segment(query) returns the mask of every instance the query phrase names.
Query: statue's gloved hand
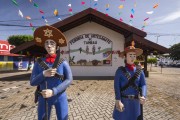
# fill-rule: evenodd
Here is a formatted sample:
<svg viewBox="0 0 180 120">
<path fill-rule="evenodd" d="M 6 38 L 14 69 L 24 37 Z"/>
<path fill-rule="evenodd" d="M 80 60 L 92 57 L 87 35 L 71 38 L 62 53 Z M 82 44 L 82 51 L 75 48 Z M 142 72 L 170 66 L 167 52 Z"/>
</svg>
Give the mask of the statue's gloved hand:
<svg viewBox="0 0 180 120">
<path fill-rule="evenodd" d="M 122 100 L 116 100 L 115 105 L 117 110 L 121 112 L 125 111 L 124 110 L 124 106 L 122 102 L 120 101 Z"/>
<path fill-rule="evenodd" d="M 42 93 L 43 98 L 49 98 L 53 96 L 53 90 L 49 89 L 44 89 L 46 90 L 42 90 L 41 95 Z"/>
<path fill-rule="evenodd" d="M 55 68 L 50 68 L 48 69 L 43 71 L 43 75 L 46 77 L 51 77 L 55 75 L 57 69 Z"/>
<path fill-rule="evenodd" d="M 147 99 L 143 96 L 141 97 L 140 95 L 139 99 L 141 104 L 145 104 L 146 100 Z"/>
</svg>

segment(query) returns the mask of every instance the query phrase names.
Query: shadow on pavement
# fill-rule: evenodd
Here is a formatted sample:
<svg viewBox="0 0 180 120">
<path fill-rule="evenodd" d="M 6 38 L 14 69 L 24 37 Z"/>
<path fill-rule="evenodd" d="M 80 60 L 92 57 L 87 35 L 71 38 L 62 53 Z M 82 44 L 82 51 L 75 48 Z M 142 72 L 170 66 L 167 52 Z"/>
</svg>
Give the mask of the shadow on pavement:
<svg viewBox="0 0 180 120">
<path fill-rule="evenodd" d="M 28 74 L 23 74 L 10 76 L 0 78 L 0 81 L 25 81 L 30 79 L 31 73 L 26 73 Z"/>
</svg>

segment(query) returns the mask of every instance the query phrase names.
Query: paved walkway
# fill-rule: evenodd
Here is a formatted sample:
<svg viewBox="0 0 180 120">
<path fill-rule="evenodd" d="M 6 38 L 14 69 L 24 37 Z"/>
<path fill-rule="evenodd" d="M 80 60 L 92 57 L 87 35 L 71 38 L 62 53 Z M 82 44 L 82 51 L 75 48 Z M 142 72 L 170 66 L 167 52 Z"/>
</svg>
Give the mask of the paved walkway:
<svg viewBox="0 0 180 120">
<path fill-rule="evenodd" d="M 114 105 L 114 97 L 113 84 L 113 80 L 74 80 L 70 87 L 67 90 L 69 105 L 69 120 L 112 120 L 112 113 Z M 163 68 L 162 75 L 159 68 L 153 67 L 151 72 L 149 78 L 147 78 L 148 90 L 148 97 L 147 102 L 144 107 L 144 120 L 179 120 L 180 116 L 180 68 Z M 15 78 L 11 79 L 11 81 L 4 80 L 0 81 L 0 120 L 37 120 L 37 106 L 33 102 L 34 98 L 33 94 L 36 87 L 31 87 L 29 84 L 28 78 L 24 77 L 24 80 L 19 80 Z M 56 120 L 55 114 L 55 110 L 53 108 L 51 116 L 51 120 Z"/>
</svg>

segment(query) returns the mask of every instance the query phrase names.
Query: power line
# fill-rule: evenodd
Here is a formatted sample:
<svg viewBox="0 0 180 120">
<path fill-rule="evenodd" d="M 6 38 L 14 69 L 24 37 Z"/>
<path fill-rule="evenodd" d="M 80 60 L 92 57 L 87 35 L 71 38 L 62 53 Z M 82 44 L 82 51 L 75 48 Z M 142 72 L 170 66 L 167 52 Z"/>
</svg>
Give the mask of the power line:
<svg viewBox="0 0 180 120">
<path fill-rule="evenodd" d="M 160 36 L 158 37 L 163 36 L 180 36 L 180 33 L 151 33 L 147 32 L 147 35 Z"/>
<path fill-rule="evenodd" d="M 12 20 L 8 20 L 0 21 L 1 22 L 18 22 L 27 21 L 31 21 L 42 20 L 42 18 L 33 18 L 35 19 L 25 20 L 27 19 L 23 19 L 19 20 L 21 19 Z M 69 14 L 62 14 L 57 16 L 60 17 L 60 18 L 63 17 L 68 17 L 72 15 Z M 44 18 L 47 18 L 45 19 L 55 18 L 56 16 L 49 16 Z M 78 12 L 74 13 L 75 14 Z"/>
</svg>

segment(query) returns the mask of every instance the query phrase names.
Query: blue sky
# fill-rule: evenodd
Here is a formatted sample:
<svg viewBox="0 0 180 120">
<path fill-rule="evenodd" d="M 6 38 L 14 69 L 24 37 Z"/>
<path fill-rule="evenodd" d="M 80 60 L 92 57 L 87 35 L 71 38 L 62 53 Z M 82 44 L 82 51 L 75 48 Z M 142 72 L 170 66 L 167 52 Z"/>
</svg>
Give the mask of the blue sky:
<svg viewBox="0 0 180 120">
<path fill-rule="evenodd" d="M 168 48 L 172 45 L 180 42 L 180 32 L 179 28 L 180 24 L 180 0 L 14 0 L 18 3 L 18 7 L 14 4 L 13 4 L 12 0 L 0 0 L 0 40 L 5 40 L 11 35 L 26 34 L 33 35 L 32 27 L 29 27 L 30 23 L 34 26 L 41 26 L 46 24 L 45 20 L 46 18 L 48 24 L 50 25 L 59 21 L 58 17 L 59 18 L 64 19 L 70 16 L 69 9 L 68 5 L 71 4 L 73 14 L 81 11 L 89 7 L 95 8 L 99 11 L 109 15 L 118 20 L 122 18 L 124 23 L 129 24 L 141 30 L 144 23 L 144 19 L 149 18 L 146 22 L 147 24 L 143 30 L 148 33 L 146 38 L 156 43 L 158 37 L 158 44 L 159 44 Z M 59 12 L 59 17 L 54 16 L 53 13 L 56 8 Z M 17 14 L 19 10 L 23 13 L 23 18 Z M 32 20 L 26 20 L 26 16 L 30 16 Z M 153 10 L 153 14 L 148 14 L 145 12 L 149 12 Z M 156 9 L 152 7 L 157 4 L 159 5 Z M 125 7 L 122 9 L 117 8 L 121 5 Z M 40 14 L 39 10 L 43 10 L 44 14 Z M 33 6 L 35 2 L 39 6 L 37 7 Z M 135 18 L 129 18 L 132 13 Z M 81 2 L 85 2 L 84 6 Z M 43 19 L 42 18 L 43 15 L 45 19 Z M 132 11 L 133 8 L 134 14 Z M 136 3 L 136 8 L 135 6 Z"/>
</svg>

